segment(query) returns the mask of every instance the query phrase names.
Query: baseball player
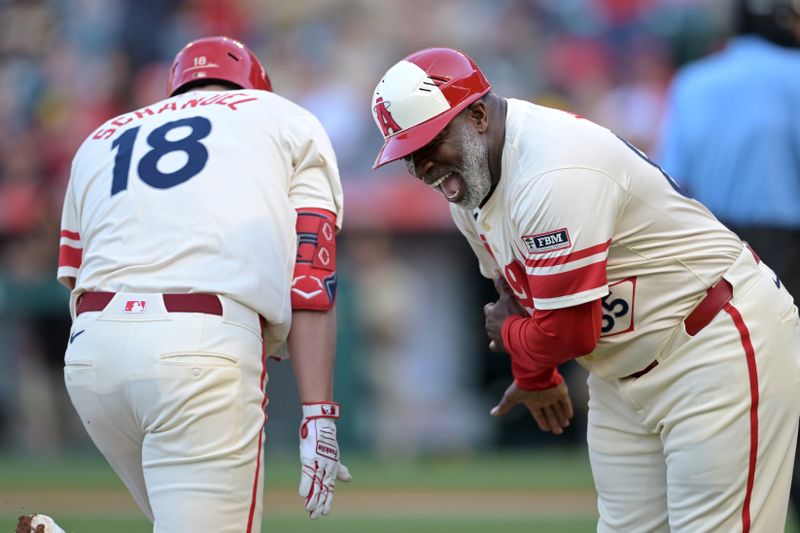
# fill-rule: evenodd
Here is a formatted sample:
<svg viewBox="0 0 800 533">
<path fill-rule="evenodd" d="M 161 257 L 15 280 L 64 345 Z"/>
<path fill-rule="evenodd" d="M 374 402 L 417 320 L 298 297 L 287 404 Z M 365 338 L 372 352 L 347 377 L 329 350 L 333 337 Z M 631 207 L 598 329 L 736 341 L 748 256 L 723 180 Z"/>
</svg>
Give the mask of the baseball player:
<svg viewBox="0 0 800 533">
<path fill-rule="evenodd" d="M 442 193 L 450 203 L 453 219 L 477 255 L 482 275 L 494 278 L 500 299 L 484 308 L 491 348 L 509 353 L 514 380 L 491 414 L 500 416 L 517 404 L 525 404 L 541 429 L 560 434 L 572 415 L 572 404 L 556 365 L 575 358 L 590 371 L 588 444 L 598 498 L 600 532 L 776 532 L 784 529 L 800 401 L 800 320 L 791 296 L 757 255 L 697 202 L 682 195 L 672 181 L 640 151 L 607 130 L 579 116 L 496 95 L 474 61 L 457 50 L 438 47 L 413 53 L 389 69 L 375 90 L 371 109 L 385 140 L 374 167 L 403 158 L 411 174 Z"/>
<path fill-rule="evenodd" d="M 329 513 L 336 480 L 349 481 L 348 469 L 340 463 L 335 424 L 341 410 L 333 400 L 332 371 L 335 350 L 336 234 L 342 222 L 342 193 L 334 152 L 320 122 L 306 110 L 271 92 L 271 84 L 263 65 L 244 44 L 224 36 L 194 40 L 178 53 L 169 72 L 167 99 L 106 121 L 83 142 L 74 159 L 63 210 L 58 279 L 72 290 L 70 308 L 74 321 L 66 352 L 65 377 L 69 395 L 88 432 L 159 533 L 195 531 L 260 532 L 262 508 L 263 438 L 266 372 L 263 354 L 273 354 L 287 340 L 303 405 L 300 432 L 301 475 L 300 494 L 312 519 Z"/>
</svg>

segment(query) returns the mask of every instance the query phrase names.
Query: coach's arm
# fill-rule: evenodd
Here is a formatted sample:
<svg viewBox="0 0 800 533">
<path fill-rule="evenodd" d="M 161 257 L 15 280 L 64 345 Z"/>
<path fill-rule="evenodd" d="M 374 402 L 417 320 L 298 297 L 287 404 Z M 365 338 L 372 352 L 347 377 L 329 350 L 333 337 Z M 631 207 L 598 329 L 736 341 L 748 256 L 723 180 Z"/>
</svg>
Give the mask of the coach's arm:
<svg viewBox="0 0 800 533">
<path fill-rule="evenodd" d="M 598 342 L 602 323 L 602 312 L 600 299 L 567 308 L 543 311 L 535 310 L 533 316 L 528 315 L 517 302 L 513 292 L 502 277 L 497 276 L 494 281 L 499 295 L 498 302 L 485 305 L 486 329 L 491 341 L 490 347 L 496 351 L 504 351 L 510 354 L 514 380 L 497 406 L 493 408 L 491 414 L 497 416 L 503 415 L 519 402 L 525 404 L 542 430 L 561 434 L 574 414 L 567 387 L 557 369 L 557 365 L 593 352 Z"/>
</svg>

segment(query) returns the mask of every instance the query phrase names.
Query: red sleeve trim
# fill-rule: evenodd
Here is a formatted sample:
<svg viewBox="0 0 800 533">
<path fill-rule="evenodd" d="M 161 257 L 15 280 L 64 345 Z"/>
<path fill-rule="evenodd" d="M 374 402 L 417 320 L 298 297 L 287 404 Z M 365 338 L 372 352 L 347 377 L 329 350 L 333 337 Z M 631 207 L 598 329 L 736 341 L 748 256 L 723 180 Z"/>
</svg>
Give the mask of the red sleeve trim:
<svg viewBox="0 0 800 533">
<path fill-rule="evenodd" d="M 605 251 L 610 247 L 611 241 L 610 239 L 604 243 L 570 253 L 565 255 L 541 259 L 533 258 L 526 259 L 526 266 L 533 267 L 547 267 L 559 265 L 585 258 Z"/>
<path fill-rule="evenodd" d="M 563 382 L 563 378 L 558 371 L 557 367 L 553 367 L 550 371 L 540 376 L 534 377 L 526 376 L 522 375 L 518 376 L 514 371 L 514 366 L 512 363 L 512 372 L 515 382 L 520 389 L 528 391 L 544 390 L 558 386 Z"/>
<path fill-rule="evenodd" d="M 512 315 L 505 320 L 501 331 L 503 343 L 512 360 L 512 372 L 520 387 L 526 390 L 536 390 L 553 387 L 560 383 L 554 373 L 556 366 L 568 360 L 588 354 L 594 350 L 598 342 L 602 323 L 601 301 L 598 299 L 591 302 L 563 309 L 544 311 L 537 310 L 532 317 Z"/>
<path fill-rule="evenodd" d="M 58 263 L 59 267 L 67 267 L 80 268 L 82 261 L 82 249 L 65 245 L 61 245 L 59 251 L 59 256 Z"/>
<path fill-rule="evenodd" d="M 565 272 L 547 275 L 528 275 L 529 285 L 534 299 L 546 299 L 562 297 L 601 287 L 607 284 L 606 269 L 606 260 L 591 264 Z"/>
<path fill-rule="evenodd" d="M 75 232 L 67 230 L 61 230 L 60 235 L 60 237 L 63 237 L 74 240 L 80 240 L 80 234 L 77 232 Z"/>
</svg>

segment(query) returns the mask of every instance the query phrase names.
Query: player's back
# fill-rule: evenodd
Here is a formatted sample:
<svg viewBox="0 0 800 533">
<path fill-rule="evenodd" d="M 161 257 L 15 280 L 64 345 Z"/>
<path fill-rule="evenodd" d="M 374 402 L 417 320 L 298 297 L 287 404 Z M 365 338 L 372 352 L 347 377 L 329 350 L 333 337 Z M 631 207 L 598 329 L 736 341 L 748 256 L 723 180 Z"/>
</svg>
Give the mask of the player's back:
<svg viewBox="0 0 800 533">
<path fill-rule="evenodd" d="M 287 100 L 266 91 L 242 90 L 238 91 L 197 91 L 179 95 L 107 121 L 83 143 L 74 160 L 65 209 L 65 229 L 70 230 L 68 219 L 73 215 L 82 251 L 76 286 L 80 290 L 163 292 L 214 292 L 228 295 L 262 313 L 269 321 L 280 322 L 286 318 L 296 242 L 294 229 L 295 213 L 289 195 L 296 164 L 320 145 L 323 149 L 317 159 L 338 181 L 333 154 L 323 130 L 311 114 Z M 72 201 L 75 213 L 68 213 Z"/>
</svg>

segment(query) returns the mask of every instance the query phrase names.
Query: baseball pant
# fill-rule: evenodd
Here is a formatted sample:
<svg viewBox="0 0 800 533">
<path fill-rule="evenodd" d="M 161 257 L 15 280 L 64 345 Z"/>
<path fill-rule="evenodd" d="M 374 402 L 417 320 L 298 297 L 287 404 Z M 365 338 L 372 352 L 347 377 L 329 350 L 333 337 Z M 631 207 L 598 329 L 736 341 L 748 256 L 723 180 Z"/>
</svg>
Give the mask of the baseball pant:
<svg viewBox="0 0 800 533">
<path fill-rule="evenodd" d="M 178 533 L 207 531 L 236 533 L 260 531 L 262 507 L 262 447 L 266 379 L 259 318 L 255 312 L 223 296 L 221 316 L 197 312 L 169 312 L 161 294 L 117 293 L 102 311 L 82 313 L 75 318 L 65 360 L 65 380 L 69 395 L 91 438 L 125 484 L 138 505 L 153 523 L 155 533 Z"/>
<path fill-rule="evenodd" d="M 723 277 L 733 286 L 733 299 L 693 338 L 682 327 L 657 358 L 659 364 L 641 377 L 603 380 L 591 374 L 588 440 L 600 515 L 597 531 L 625 533 L 648 532 L 746 532 L 772 533 L 784 530 L 800 412 L 800 320 L 790 294 L 776 282 L 773 272 L 746 249 Z"/>
</svg>

